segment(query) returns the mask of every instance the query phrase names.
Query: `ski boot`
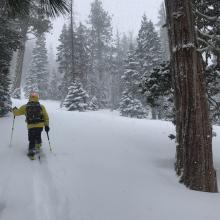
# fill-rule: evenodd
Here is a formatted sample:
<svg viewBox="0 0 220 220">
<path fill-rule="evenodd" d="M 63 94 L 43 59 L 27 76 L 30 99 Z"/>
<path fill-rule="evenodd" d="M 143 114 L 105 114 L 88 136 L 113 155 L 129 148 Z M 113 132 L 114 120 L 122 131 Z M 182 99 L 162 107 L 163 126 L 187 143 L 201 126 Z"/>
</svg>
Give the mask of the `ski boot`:
<svg viewBox="0 0 220 220">
<path fill-rule="evenodd" d="M 27 155 L 31 160 L 35 160 L 35 154 L 34 150 L 29 150 L 28 154 Z"/>
</svg>

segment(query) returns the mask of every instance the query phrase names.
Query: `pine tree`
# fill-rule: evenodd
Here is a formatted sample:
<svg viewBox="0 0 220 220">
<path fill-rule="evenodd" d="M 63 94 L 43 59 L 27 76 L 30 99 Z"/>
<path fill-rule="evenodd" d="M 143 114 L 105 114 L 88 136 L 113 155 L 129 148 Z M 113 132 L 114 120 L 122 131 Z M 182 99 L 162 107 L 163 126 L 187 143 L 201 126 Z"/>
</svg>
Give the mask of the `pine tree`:
<svg viewBox="0 0 220 220">
<path fill-rule="evenodd" d="M 161 43 L 158 36 L 157 32 L 156 32 L 153 24 L 149 19 L 149 22 L 145 14 L 142 19 L 142 23 L 139 32 L 137 40 L 138 45 L 137 46 L 136 53 L 139 60 L 141 66 L 141 70 L 140 71 L 141 75 L 147 77 L 153 69 L 154 68 L 162 62 L 162 56 Z M 152 109 L 152 119 L 156 119 L 158 115 L 158 111 L 156 107 Z"/>
<path fill-rule="evenodd" d="M 64 24 L 59 40 L 60 44 L 57 48 L 58 53 L 57 54 L 58 70 L 60 75 L 62 79 L 62 84 L 61 82 L 60 90 L 61 100 L 63 101 L 65 98 L 68 92 L 68 88 L 70 85 L 73 76 L 71 68 L 72 68 L 71 46 L 71 41 L 70 28 L 66 28 L 68 27 Z"/>
<path fill-rule="evenodd" d="M 69 111 L 84 111 L 88 109 L 89 109 L 88 100 L 88 96 L 87 92 L 83 89 L 82 85 L 78 80 L 74 80 L 71 84 L 68 89 L 68 93 L 63 103 L 63 106 Z"/>
<path fill-rule="evenodd" d="M 46 43 L 46 39 L 44 34 L 37 36 L 36 44 L 34 48 L 32 53 L 33 59 L 31 65 L 30 71 L 26 79 L 25 92 L 25 94 L 26 98 L 29 94 L 29 92 L 34 91 L 38 92 L 41 99 L 45 99 L 48 98 L 49 94 L 48 87 L 49 89 L 49 76 L 48 65 L 47 56 Z"/>
<path fill-rule="evenodd" d="M 11 107 L 11 101 L 9 93 L 9 89 L 10 81 L 8 77 L 8 73 L 6 72 L 0 71 L 0 117 L 1 117 L 8 113 Z M 0 64 L 1 66 L 1 62 Z"/>
<path fill-rule="evenodd" d="M 3 12 L 1 6 L 0 8 L 0 60 L 0 117 L 1 117 L 8 113 L 9 110 L 11 106 L 11 103 L 9 91 L 10 82 L 9 77 L 10 67 L 10 63 L 12 59 L 13 51 L 15 51 L 19 45 L 20 35 L 19 37 L 18 31 L 16 28 L 15 22 L 8 16 L 8 14 Z"/>
<path fill-rule="evenodd" d="M 150 107 L 157 107 L 161 116 L 160 118 L 167 120 L 175 120 L 174 116 L 174 101 L 172 85 L 172 79 L 171 66 L 170 62 L 162 62 L 159 66 L 155 67 L 151 73 L 147 77 L 143 77 L 141 83 L 142 92 L 145 96 Z M 220 86 L 219 88 L 220 80 L 220 71 L 219 67 L 214 64 L 207 66 L 204 73 L 206 86 L 206 90 L 209 103 L 210 113 L 211 118 L 213 124 L 220 124 L 220 116 L 219 112 L 220 108 Z"/>
<path fill-rule="evenodd" d="M 49 78 L 48 61 L 46 45 L 46 39 L 44 33 L 37 38 L 36 47 L 37 45 L 36 49 L 37 49 L 39 54 L 37 55 L 36 56 L 36 66 L 38 70 L 38 81 L 39 95 L 41 98 L 42 99 L 47 99 L 48 97 Z"/>
<path fill-rule="evenodd" d="M 33 57 L 32 55 L 34 46 L 35 48 L 36 39 L 33 40 L 29 40 L 26 42 L 25 49 L 24 59 L 22 71 L 23 72 L 22 75 L 22 87 L 24 87 L 25 78 L 26 78 L 30 69 L 30 65 L 32 62 Z M 14 75 L 16 75 L 14 71 L 13 74 Z M 17 58 L 17 57 L 15 54 L 15 58 Z M 15 52 L 17 53 L 19 51 Z M 14 83 L 14 80 L 13 81 Z"/>
<path fill-rule="evenodd" d="M 142 23 L 139 32 L 137 40 L 138 45 L 137 46 L 136 53 L 141 65 L 141 75 L 146 74 L 151 72 L 155 66 L 156 66 L 161 63 L 162 59 L 161 54 L 162 54 L 161 49 L 161 44 L 157 33 L 155 30 L 153 23 L 149 20 L 149 22 L 145 14 L 142 19 Z"/>
<path fill-rule="evenodd" d="M 157 108 L 158 112 L 158 118 L 160 119 L 173 120 L 174 122 L 174 111 L 173 94 L 171 74 L 171 67 L 169 62 L 163 62 L 163 63 L 153 69 L 153 70 L 148 76 L 144 76 L 142 79 L 141 83 L 141 87 L 145 96 L 147 100 L 148 105 L 152 108 Z"/>
<path fill-rule="evenodd" d="M 120 103 L 120 107 L 119 107 L 121 115 L 132 117 L 142 118 L 147 116 L 147 115 L 146 111 L 141 101 L 142 98 L 140 84 L 141 82 L 140 65 L 131 46 L 126 63 L 125 71 L 121 78 L 122 80 L 123 91 Z"/>
<path fill-rule="evenodd" d="M 128 89 L 127 90 L 132 93 L 133 96 L 138 97 L 140 98 L 140 94 L 141 90 L 139 86 L 141 81 L 140 66 L 140 64 L 136 55 L 131 45 L 131 48 L 129 52 L 128 51 L 128 56 L 125 62 L 125 71 L 121 77 L 123 84 L 124 90 Z"/>
<path fill-rule="evenodd" d="M 61 98 L 59 88 L 59 80 L 56 70 L 55 72 L 55 68 L 52 72 L 52 76 L 50 77 L 52 77 L 50 83 L 50 88 L 49 90 L 50 96 L 49 95 L 50 99 L 55 100 L 60 100 Z"/>
<path fill-rule="evenodd" d="M 135 44 L 134 43 L 131 39 L 131 42 L 129 38 L 124 32 L 123 35 L 121 39 L 121 46 L 123 53 L 123 57 L 126 57 L 129 50 L 131 44 Z"/>
<path fill-rule="evenodd" d="M 93 111 L 97 111 L 99 108 L 98 101 L 96 97 L 94 97 L 90 100 L 88 109 Z"/>
<path fill-rule="evenodd" d="M 88 31 L 86 27 L 85 27 L 81 22 L 77 28 L 76 29 L 75 40 L 74 44 L 75 44 L 74 50 L 75 48 L 75 55 L 74 53 L 75 59 L 75 71 L 76 75 L 80 78 L 81 83 L 83 84 L 84 88 L 87 88 L 88 80 L 89 59 L 89 55 L 90 51 L 89 50 L 88 35 Z"/>
<path fill-rule="evenodd" d="M 89 54 L 88 31 L 86 27 L 80 22 L 79 27 L 75 26 L 73 46 L 74 53 L 73 54 L 74 62 L 72 63 L 72 54 L 71 50 L 72 46 L 71 35 L 71 27 L 68 28 L 64 25 L 62 33 L 59 40 L 60 44 L 58 48 L 58 58 L 57 60 L 59 64 L 58 68 L 59 72 L 62 77 L 62 82 L 60 86 L 61 94 L 61 98 L 62 102 L 63 102 L 68 93 L 68 89 L 70 85 L 74 78 L 81 82 L 83 86 L 83 88 L 88 89 L 88 83 L 89 61 Z M 72 69 L 72 68 L 74 65 L 74 75 Z"/>
<path fill-rule="evenodd" d="M 99 0 L 94 0 L 91 5 L 91 11 L 89 16 L 90 32 L 90 51 L 91 49 L 90 57 L 90 68 L 89 81 L 93 83 L 91 85 L 90 92 L 91 96 L 96 96 L 100 107 L 101 108 L 107 107 L 108 105 L 109 90 L 108 88 L 109 86 L 110 76 L 108 63 L 110 55 L 110 46 L 112 38 L 112 34 L 111 17 L 108 12 L 103 9 L 102 2 Z"/>
<path fill-rule="evenodd" d="M 124 91 L 120 102 L 120 106 L 119 111 L 120 109 L 120 114 L 123 116 L 134 118 L 140 118 L 138 119 L 146 118 L 147 116 L 147 112 L 145 108 L 143 106 L 140 100 L 137 99 L 133 97 L 129 91 Z"/>
<path fill-rule="evenodd" d="M 38 76 L 37 72 L 36 72 L 31 69 L 27 72 L 27 74 L 26 75 L 24 88 L 22 89 L 24 89 L 25 97 L 28 98 L 31 92 L 37 92 L 37 93 L 39 92 L 38 83 Z"/>
<path fill-rule="evenodd" d="M 50 74 L 50 79 L 53 78 L 54 72 L 55 71 L 57 70 L 57 64 L 56 59 L 54 54 L 54 50 L 52 44 L 50 44 L 48 54 L 48 67 L 49 65 L 48 69 Z"/>
<path fill-rule="evenodd" d="M 119 32 L 117 32 L 116 38 L 112 47 L 112 51 L 110 63 L 110 67 L 109 67 L 111 75 L 111 81 L 110 85 L 111 93 L 111 108 L 114 109 L 118 109 L 120 100 L 120 97 L 122 93 L 122 82 L 121 77 L 123 74 L 125 70 L 124 62 L 127 57 L 128 49 L 127 47 L 126 49 L 125 34 L 124 36 L 123 43 L 122 40 L 120 38 Z"/>
</svg>

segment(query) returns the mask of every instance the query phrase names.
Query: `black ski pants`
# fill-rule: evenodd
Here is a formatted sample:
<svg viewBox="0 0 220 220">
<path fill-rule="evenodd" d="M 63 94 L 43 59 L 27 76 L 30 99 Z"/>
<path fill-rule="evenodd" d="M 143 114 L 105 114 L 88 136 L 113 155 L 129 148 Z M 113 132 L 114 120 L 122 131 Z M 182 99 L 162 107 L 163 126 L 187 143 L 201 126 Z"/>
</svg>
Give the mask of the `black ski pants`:
<svg viewBox="0 0 220 220">
<path fill-rule="evenodd" d="M 41 134 L 43 130 L 43 128 L 30 128 L 32 129 L 28 129 L 28 133 L 29 145 L 29 150 L 31 150 L 35 149 L 35 144 L 41 144 L 42 142 L 41 138 Z"/>
</svg>

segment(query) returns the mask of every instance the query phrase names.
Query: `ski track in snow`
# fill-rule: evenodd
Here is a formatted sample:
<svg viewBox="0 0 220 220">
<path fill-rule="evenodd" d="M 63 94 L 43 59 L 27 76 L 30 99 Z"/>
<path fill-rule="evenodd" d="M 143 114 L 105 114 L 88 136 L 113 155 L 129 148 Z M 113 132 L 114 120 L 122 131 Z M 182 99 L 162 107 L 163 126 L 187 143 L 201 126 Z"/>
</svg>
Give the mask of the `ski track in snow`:
<svg viewBox="0 0 220 220">
<path fill-rule="evenodd" d="M 43 154 L 41 160 L 30 161 L 27 157 L 27 132 L 23 117 L 16 118 L 12 147 L 8 147 L 12 122 L 12 117 L 0 118 L 0 125 L 0 220 L 147 220 L 193 220 L 197 219 L 204 220 L 208 218 L 212 220 L 219 218 L 220 212 L 219 208 L 220 198 L 219 194 L 210 194 L 191 191 L 186 189 L 183 185 L 179 184 L 173 168 L 175 153 L 175 144 L 166 137 L 175 130 L 170 122 L 130 119 L 118 116 L 115 112 L 105 111 L 78 113 L 80 112 L 67 112 L 60 109 L 58 102 L 46 101 L 45 104 L 50 116 L 50 135 L 51 143 L 54 153 L 50 152 L 46 136 L 43 131 Z M 214 161 L 220 183 L 220 151 L 217 147 L 220 143 L 220 136 L 213 139 Z M 14 101 L 18 107 L 26 101 Z M 215 131 L 220 135 L 220 127 L 215 127 Z"/>
</svg>

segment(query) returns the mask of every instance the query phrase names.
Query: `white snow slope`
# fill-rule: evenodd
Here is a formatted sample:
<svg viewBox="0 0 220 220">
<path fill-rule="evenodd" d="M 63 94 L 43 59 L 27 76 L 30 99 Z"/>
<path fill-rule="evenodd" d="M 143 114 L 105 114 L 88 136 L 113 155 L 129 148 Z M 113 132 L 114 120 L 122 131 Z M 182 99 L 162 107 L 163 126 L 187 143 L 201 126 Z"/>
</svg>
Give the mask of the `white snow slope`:
<svg viewBox="0 0 220 220">
<path fill-rule="evenodd" d="M 220 215 L 220 194 L 213 194 L 191 191 L 179 184 L 173 168 L 175 153 L 175 144 L 166 137 L 175 130 L 171 123 L 160 121 L 131 119 L 122 117 L 110 112 L 69 112 L 59 109 L 58 104 L 50 101 L 45 103 L 50 116 L 50 134 L 51 142 L 55 155 L 50 152 L 44 131 L 43 136 L 43 149 L 45 156 L 40 164 L 39 160 L 31 161 L 26 156 L 28 144 L 26 126 L 23 117 L 16 118 L 12 147 L 9 147 L 10 134 L 12 123 L 12 116 L 0 119 L 0 220 L 7 220 L 208 220 L 218 220 Z M 215 166 L 220 184 L 220 127 L 214 127 L 218 135 L 214 140 L 214 152 Z M 16 103 L 18 107 L 22 103 Z"/>
</svg>

